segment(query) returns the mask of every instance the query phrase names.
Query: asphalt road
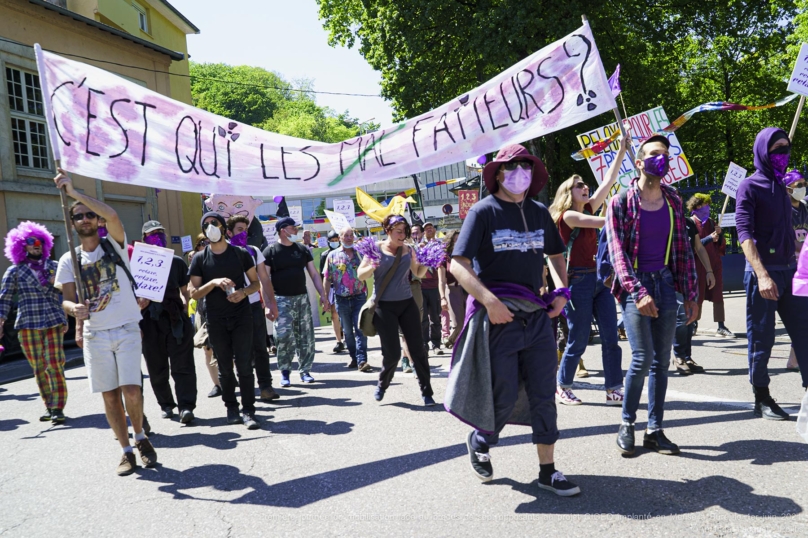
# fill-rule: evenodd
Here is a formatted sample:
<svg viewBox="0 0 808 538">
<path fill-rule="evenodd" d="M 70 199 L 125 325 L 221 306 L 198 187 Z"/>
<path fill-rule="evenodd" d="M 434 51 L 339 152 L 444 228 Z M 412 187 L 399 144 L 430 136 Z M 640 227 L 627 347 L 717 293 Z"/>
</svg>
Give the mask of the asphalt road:
<svg viewBox="0 0 808 538">
<path fill-rule="evenodd" d="M 0 536 L 298 536 L 468 536 L 472 535 L 673 536 L 808 536 L 808 447 L 795 432 L 795 422 L 770 422 L 752 417 L 744 338 L 722 339 L 706 334 L 716 323 L 702 321 L 693 356 L 708 372 L 686 378 L 671 374 L 664 425 L 667 435 L 683 449 L 680 456 L 663 456 L 639 448 L 634 458 L 622 458 L 614 447 L 620 409 L 604 405 L 599 345 L 590 346 L 584 359 L 593 376 L 574 385 L 583 406 L 558 408 L 561 438 L 556 447 L 556 466 L 583 488 L 580 497 L 563 499 L 536 487 L 538 464 L 528 427 L 506 427 L 501 444 L 491 452 L 496 479 L 483 485 L 470 472 L 464 442 L 468 428 L 441 409 L 422 407 L 415 377 L 399 372 L 381 404 L 372 399 L 376 374 L 346 371 L 347 353 L 331 354 L 334 343 L 330 328 L 317 329 L 316 384 L 302 386 L 294 375 L 292 388 L 277 390 L 283 397 L 272 404 L 257 404 L 262 430 L 226 425 L 222 401 L 205 397 L 211 385 L 199 356 L 197 364 L 200 396 L 193 426 L 162 418 L 148 382 L 144 397 L 160 465 L 123 478 L 114 474 L 121 453 L 104 418 L 101 396 L 90 394 L 84 367 L 68 370 L 67 424 L 56 427 L 36 421 L 42 408 L 33 379 L 0 386 Z M 789 342 L 780 324 L 772 362 L 772 394 L 795 415 L 803 395 L 799 375 L 785 370 Z M 449 355 L 430 357 L 436 400 L 441 401 L 445 387 Z M 737 295 L 727 298 L 728 326 L 740 334 L 744 327 L 744 298 Z M 378 339 L 371 339 L 371 364 L 380 365 Z M 627 343 L 622 342 L 624 369 L 630 358 Z M 644 402 L 638 418 L 638 432 L 646 419 Z M 704 320 L 713 318 L 709 305 Z"/>
</svg>

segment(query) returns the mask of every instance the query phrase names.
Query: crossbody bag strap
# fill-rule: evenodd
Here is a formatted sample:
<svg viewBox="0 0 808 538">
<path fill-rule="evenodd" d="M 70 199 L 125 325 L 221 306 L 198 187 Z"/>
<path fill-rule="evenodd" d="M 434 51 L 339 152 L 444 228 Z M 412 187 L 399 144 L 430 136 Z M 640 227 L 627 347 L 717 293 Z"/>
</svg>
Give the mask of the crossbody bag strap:
<svg viewBox="0 0 808 538">
<path fill-rule="evenodd" d="M 380 300 L 380 299 L 398 267 L 400 263 L 402 255 L 402 247 L 399 247 L 397 251 L 396 258 L 387 274 L 379 287 L 378 292 L 376 296 L 376 301 Z"/>
</svg>

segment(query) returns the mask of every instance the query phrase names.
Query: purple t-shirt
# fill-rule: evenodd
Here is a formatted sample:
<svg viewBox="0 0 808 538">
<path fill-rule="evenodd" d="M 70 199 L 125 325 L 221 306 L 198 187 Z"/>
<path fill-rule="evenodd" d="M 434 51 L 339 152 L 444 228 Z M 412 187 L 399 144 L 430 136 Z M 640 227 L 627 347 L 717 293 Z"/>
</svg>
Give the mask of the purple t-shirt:
<svg viewBox="0 0 808 538">
<path fill-rule="evenodd" d="M 638 272 L 652 272 L 662 270 L 665 266 L 665 259 L 671 223 L 667 201 L 663 198 L 663 206 L 658 210 L 652 212 L 641 208 L 641 219 L 637 266 Z"/>
</svg>

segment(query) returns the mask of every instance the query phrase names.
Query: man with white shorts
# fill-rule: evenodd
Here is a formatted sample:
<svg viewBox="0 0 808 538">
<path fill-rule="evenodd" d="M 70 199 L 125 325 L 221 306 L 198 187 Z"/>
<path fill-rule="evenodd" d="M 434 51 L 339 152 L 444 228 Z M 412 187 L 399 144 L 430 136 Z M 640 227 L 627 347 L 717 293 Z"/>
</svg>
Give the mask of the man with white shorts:
<svg viewBox="0 0 808 538">
<path fill-rule="evenodd" d="M 82 245 L 77 249 L 81 273 L 80 284 L 84 293 L 84 304 L 78 303 L 75 277 L 70 252 L 65 253 L 60 259 L 55 277 L 56 285 L 62 288 L 64 311 L 84 324 L 84 356 L 91 392 L 103 394 L 106 417 L 123 450 L 123 455 L 116 473 L 121 476 L 133 473 L 137 466 L 133 450 L 130 444 L 126 418 L 127 412 L 135 434 L 135 443 L 144 466 L 153 467 L 157 462 L 157 454 L 143 430 L 143 401 L 141 387 L 141 359 L 142 343 L 139 325 L 141 309 L 148 306 L 149 300 L 136 298 L 129 268 L 125 231 L 118 215 L 111 207 L 76 190 L 71 178 L 60 168 L 59 173 L 54 180 L 57 188 L 64 188 L 67 195 L 75 200 L 69 210 L 70 218 Z M 106 219 L 107 237 L 101 239 L 98 234 L 98 218 Z M 126 405 L 124 410 L 122 395 Z"/>
</svg>

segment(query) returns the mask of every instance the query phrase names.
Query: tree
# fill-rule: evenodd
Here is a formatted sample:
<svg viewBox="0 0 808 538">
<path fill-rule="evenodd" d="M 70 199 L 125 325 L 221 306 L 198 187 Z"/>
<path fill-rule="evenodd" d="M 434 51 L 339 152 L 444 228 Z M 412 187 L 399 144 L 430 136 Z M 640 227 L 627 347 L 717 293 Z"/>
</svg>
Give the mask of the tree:
<svg viewBox="0 0 808 538">
<path fill-rule="evenodd" d="M 561 3 L 536 0 L 318 0 L 320 14 L 332 45 L 357 46 L 360 53 L 382 75 L 382 95 L 391 102 L 397 120 L 419 115 L 473 88 L 547 44 L 565 36 L 581 25 L 580 13 L 588 14 L 604 65 L 610 72 L 618 62 L 622 65 L 621 80 L 629 115 L 663 104 L 671 120 L 692 107 L 707 101 L 729 101 L 755 105 L 770 102 L 785 95 L 784 79 L 797 53 L 785 50 L 784 44 L 795 30 L 794 16 L 799 12 L 795 0 L 703 0 L 699 2 L 660 2 L 641 0 L 596 3 L 573 0 Z M 770 123 L 788 128 L 794 105 L 762 112 L 705 113 L 695 117 L 677 133 L 696 173 L 725 169 L 730 159 L 751 168 L 751 149 L 755 134 Z M 573 172 L 592 178 L 587 163 L 572 161 L 568 156 L 579 148 L 574 135 L 615 120 L 609 116 L 603 116 L 527 143 L 541 155 L 551 175 L 550 193 Z M 800 16 L 807 35 L 808 29 L 804 7 L 808 0 L 797 0 L 804 6 Z"/>
</svg>

